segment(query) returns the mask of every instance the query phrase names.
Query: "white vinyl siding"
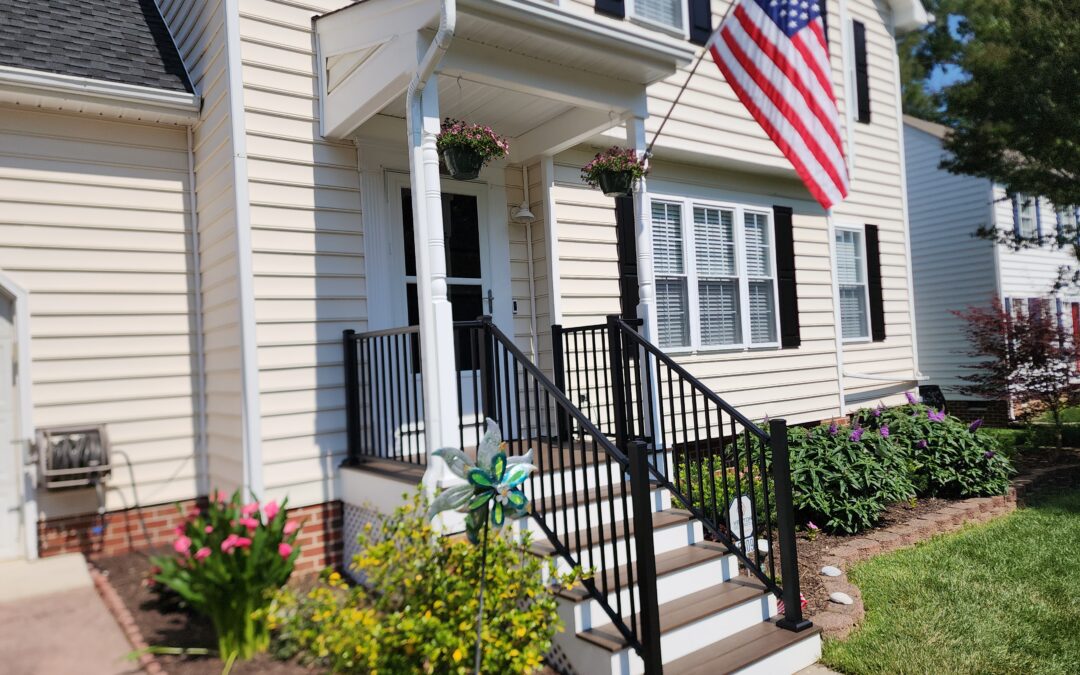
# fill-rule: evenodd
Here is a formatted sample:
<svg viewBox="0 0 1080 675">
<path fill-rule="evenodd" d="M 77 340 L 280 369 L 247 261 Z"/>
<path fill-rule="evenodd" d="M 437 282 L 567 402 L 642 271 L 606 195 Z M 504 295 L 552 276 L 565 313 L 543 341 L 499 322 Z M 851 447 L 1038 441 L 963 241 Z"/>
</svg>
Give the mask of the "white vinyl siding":
<svg viewBox="0 0 1080 675">
<path fill-rule="evenodd" d="M 846 340 L 869 339 L 869 310 L 868 289 L 866 272 L 865 237 L 862 231 L 847 229 L 837 229 L 836 234 L 836 261 L 840 300 L 842 331 L 842 337 Z"/>
<path fill-rule="evenodd" d="M 630 0 L 628 4 L 629 16 L 646 22 L 681 31 L 685 26 L 684 11 L 687 4 L 686 0 Z"/>
<path fill-rule="evenodd" d="M 718 349 L 775 345 L 777 341 L 776 282 L 774 271 L 771 218 L 768 214 L 733 206 L 702 203 L 696 200 L 665 199 L 653 199 L 651 205 L 657 290 L 657 318 L 660 346 L 667 348 Z M 693 228 L 682 226 L 688 213 L 692 219 Z"/>
</svg>

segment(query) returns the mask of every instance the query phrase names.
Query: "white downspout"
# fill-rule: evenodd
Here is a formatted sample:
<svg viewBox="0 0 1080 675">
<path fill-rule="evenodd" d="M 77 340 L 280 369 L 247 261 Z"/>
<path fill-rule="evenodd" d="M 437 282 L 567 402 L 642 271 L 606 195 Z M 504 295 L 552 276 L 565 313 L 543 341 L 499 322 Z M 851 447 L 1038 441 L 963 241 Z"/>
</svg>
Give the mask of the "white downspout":
<svg viewBox="0 0 1080 675">
<path fill-rule="evenodd" d="M 425 434 L 429 453 L 451 439 L 444 437 L 443 427 L 449 425 L 438 403 L 453 399 L 452 392 L 439 391 L 444 384 L 439 376 L 446 359 L 453 359 L 453 340 L 440 340 L 431 328 L 435 313 L 448 304 L 447 295 L 445 258 L 438 241 L 428 235 L 433 224 L 442 228 L 442 208 L 438 156 L 433 137 L 425 138 L 425 112 L 437 111 L 437 99 L 433 101 L 423 95 L 428 81 L 451 44 L 456 27 L 457 14 L 456 0 L 442 0 L 439 27 L 407 89 L 406 107 L 410 161 L 410 181 L 413 195 L 414 229 L 416 236 L 418 271 L 428 275 L 431 284 L 425 284 L 420 278 L 417 283 L 421 325 L 426 327 L 421 333 L 421 350 L 425 355 L 425 369 L 430 367 L 432 376 L 424 376 Z M 429 463 L 424 482 L 429 491 L 433 491 L 444 472 L 440 462 L 433 459 Z M 447 321 L 453 323 L 447 310 Z"/>
<path fill-rule="evenodd" d="M 197 489 L 200 495 L 210 494 L 207 448 L 207 422 L 205 356 L 202 312 L 203 308 L 201 282 L 201 260 L 196 187 L 193 126 L 187 125 L 189 200 L 193 278 L 193 296 L 195 368 L 195 378 L 196 434 L 195 443 L 196 479 Z"/>
<path fill-rule="evenodd" d="M 537 307 L 534 272 L 533 253 L 533 243 L 532 239 L 533 233 L 533 220 L 529 219 L 525 224 L 528 277 L 530 300 L 530 320 L 531 358 L 534 364 L 539 364 L 539 353 L 537 319 Z M 523 162 L 522 167 L 523 193 L 523 203 L 531 211 L 529 184 L 529 178 L 527 164 Z"/>
</svg>

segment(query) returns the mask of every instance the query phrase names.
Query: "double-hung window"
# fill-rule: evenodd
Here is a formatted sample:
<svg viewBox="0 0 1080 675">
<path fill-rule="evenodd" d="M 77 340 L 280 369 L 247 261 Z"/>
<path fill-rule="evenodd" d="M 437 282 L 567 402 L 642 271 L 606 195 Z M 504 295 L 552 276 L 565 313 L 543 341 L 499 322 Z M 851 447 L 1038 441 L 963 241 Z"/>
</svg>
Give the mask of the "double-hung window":
<svg viewBox="0 0 1080 675">
<path fill-rule="evenodd" d="M 837 275 L 839 288 L 842 336 L 843 340 L 858 340 L 869 339 L 869 290 L 867 280 L 865 235 L 863 231 L 851 229 L 837 229 L 835 234 Z"/>
<path fill-rule="evenodd" d="M 681 33 L 685 28 L 686 23 L 684 14 L 687 4 L 686 0 L 631 0 L 628 4 L 630 16 L 636 19 Z"/>
<path fill-rule="evenodd" d="M 1068 207 L 1060 207 L 1056 209 L 1058 236 L 1061 240 L 1066 240 L 1070 238 L 1080 238 L 1080 232 L 1077 227 L 1078 223 L 1077 213 L 1078 208 L 1070 206 Z"/>
<path fill-rule="evenodd" d="M 1015 198 L 1017 201 L 1018 232 L 1021 237 L 1028 238 L 1034 238 L 1038 236 L 1037 212 L 1035 198 L 1026 195 L 1018 194 Z"/>
<path fill-rule="evenodd" d="M 771 214 L 738 207 L 687 201 L 657 199 L 651 202 L 656 276 L 658 335 L 660 346 L 670 349 L 717 349 L 776 346 L 778 342 L 776 292 L 775 254 Z M 688 214 L 691 226 L 682 226 Z"/>
</svg>

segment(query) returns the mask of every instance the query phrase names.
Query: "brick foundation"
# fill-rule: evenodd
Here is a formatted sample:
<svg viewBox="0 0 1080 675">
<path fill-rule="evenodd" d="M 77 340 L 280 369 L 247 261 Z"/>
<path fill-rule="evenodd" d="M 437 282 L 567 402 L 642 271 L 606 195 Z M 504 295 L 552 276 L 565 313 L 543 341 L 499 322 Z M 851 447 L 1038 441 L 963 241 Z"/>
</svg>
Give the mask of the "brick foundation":
<svg viewBox="0 0 1080 675">
<path fill-rule="evenodd" d="M 948 401 L 947 412 L 966 422 L 970 422 L 981 418 L 988 426 L 1004 427 L 1010 424 L 1008 402 L 1003 400 L 991 401 L 963 400 Z"/>
<path fill-rule="evenodd" d="M 103 516 L 89 514 L 44 520 L 38 523 L 38 540 L 39 556 L 46 557 L 67 553 L 82 553 L 89 559 L 107 557 L 168 545 L 175 537 L 175 529 L 185 518 L 173 503 L 139 508 L 108 512 Z M 314 572 L 328 566 L 337 566 L 341 564 L 343 515 L 340 500 L 289 510 L 289 517 L 304 524 L 297 541 L 301 549 L 301 554 L 297 561 L 296 572 L 303 574 Z M 195 504 L 205 504 L 205 499 L 180 502 L 184 510 Z"/>
</svg>

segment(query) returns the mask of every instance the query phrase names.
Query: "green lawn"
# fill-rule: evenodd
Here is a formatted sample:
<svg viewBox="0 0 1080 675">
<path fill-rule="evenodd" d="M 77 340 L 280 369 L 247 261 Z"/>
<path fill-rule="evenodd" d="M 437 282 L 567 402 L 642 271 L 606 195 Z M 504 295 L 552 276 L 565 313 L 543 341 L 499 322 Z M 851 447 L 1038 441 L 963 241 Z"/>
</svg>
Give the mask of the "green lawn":
<svg viewBox="0 0 1080 675">
<path fill-rule="evenodd" d="M 851 579 L 861 588 L 867 610 L 866 622 L 845 641 L 826 641 L 823 661 L 843 673 L 899 674 L 904 673 L 993 674 L 1035 673 L 1080 674 L 1080 488 L 1067 494 L 1052 495 L 1008 517 L 860 564 L 851 571 Z"/>
</svg>

